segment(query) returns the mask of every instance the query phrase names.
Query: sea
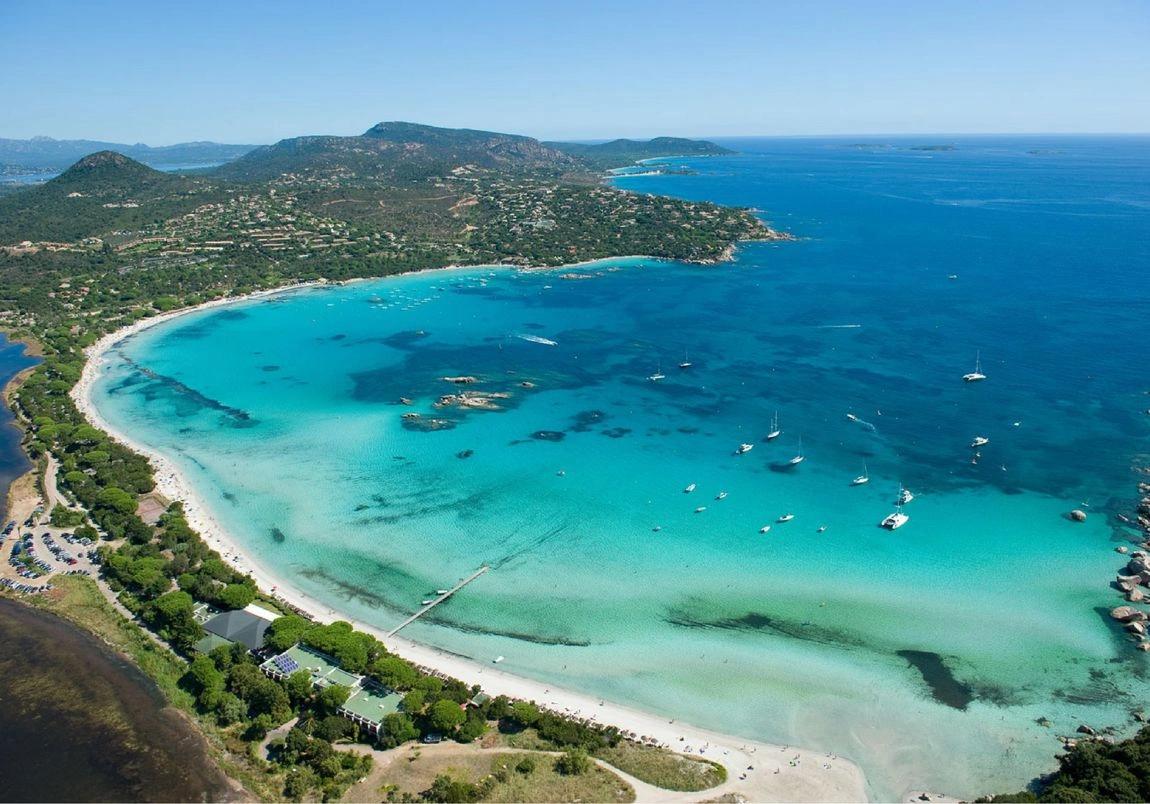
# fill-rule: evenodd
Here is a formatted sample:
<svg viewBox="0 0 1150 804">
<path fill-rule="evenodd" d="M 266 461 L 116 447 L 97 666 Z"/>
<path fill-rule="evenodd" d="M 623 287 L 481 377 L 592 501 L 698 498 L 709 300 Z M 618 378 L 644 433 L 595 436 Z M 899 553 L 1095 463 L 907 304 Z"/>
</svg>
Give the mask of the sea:
<svg viewBox="0 0 1150 804">
<path fill-rule="evenodd" d="M 860 763 L 880 799 L 923 788 L 964 796 L 1016 790 L 1055 767 L 1060 740 L 1083 724 L 1129 734 L 1150 691 L 1147 658 L 1107 615 L 1122 599 L 1110 585 L 1136 532 L 1116 517 L 1132 509 L 1140 467 L 1150 464 L 1150 382 L 1144 356 L 1150 287 L 1150 138 L 1030 137 L 731 139 L 732 156 L 659 160 L 671 173 L 615 176 L 622 189 L 748 207 L 796 241 L 741 244 L 732 262 L 707 266 L 629 257 L 540 272 L 482 266 L 297 291 L 182 316 L 118 343 L 93 399 L 114 427 L 174 460 L 215 514 L 256 562 L 337 610 L 387 629 L 484 563 L 492 570 L 404 631 L 406 636 L 521 674 L 735 735 L 822 750 Z M 881 528 L 903 487 L 912 493 L 901 529 Z M 986 380 L 962 381 L 978 364 Z"/>
</svg>

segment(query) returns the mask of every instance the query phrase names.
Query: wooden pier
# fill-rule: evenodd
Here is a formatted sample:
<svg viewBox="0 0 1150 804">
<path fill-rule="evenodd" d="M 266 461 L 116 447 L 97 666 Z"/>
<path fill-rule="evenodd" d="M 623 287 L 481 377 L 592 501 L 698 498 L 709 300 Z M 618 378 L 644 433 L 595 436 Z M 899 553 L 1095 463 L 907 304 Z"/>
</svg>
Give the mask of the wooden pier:
<svg viewBox="0 0 1150 804">
<path fill-rule="evenodd" d="M 388 638 L 393 637 L 400 631 L 439 604 L 446 600 L 467 585 L 491 569 L 488 565 L 483 565 L 475 572 L 460 581 L 450 589 L 422 607 L 416 612 L 387 633 Z"/>
</svg>

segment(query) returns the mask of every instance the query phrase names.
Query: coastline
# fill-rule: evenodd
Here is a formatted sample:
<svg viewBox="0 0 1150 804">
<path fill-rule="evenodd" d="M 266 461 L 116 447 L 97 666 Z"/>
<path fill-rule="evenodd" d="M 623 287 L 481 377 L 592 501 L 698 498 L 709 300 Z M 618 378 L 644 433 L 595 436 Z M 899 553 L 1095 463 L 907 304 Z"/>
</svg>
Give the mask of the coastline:
<svg viewBox="0 0 1150 804">
<path fill-rule="evenodd" d="M 168 499 L 182 501 L 189 524 L 232 565 L 252 576 L 262 591 L 302 611 L 322 623 L 344 620 L 379 639 L 392 652 L 427 669 L 482 686 L 487 693 L 532 701 L 561 714 L 615 726 L 638 737 L 647 737 L 675 751 L 699 755 L 725 766 L 729 780 L 718 787 L 695 794 L 662 791 L 659 800 L 682 801 L 733 793 L 758 801 L 860 801 L 868 798 L 868 788 L 862 770 L 851 761 L 817 752 L 764 743 L 702 729 L 585 694 L 508 673 L 479 662 L 399 637 L 386 637 L 381 629 L 347 617 L 304 593 L 253 560 L 213 516 L 210 508 L 169 458 L 137 442 L 108 424 L 94 405 L 90 395 L 109 351 L 127 338 L 152 327 L 195 312 L 331 283 L 319 280 L 209 301 L 203 304 L 141 319 L 105 335 L 86 350 L 87 358 L 79 381 L 69 393 L 85 419 L 134 451 L 147 457 L 154 468 L 158 492 Z M 564 270 L 628 258 L 617 257 L 540 269 L 508 265 L 445 266 L 415 273 L 456 269 L 512 268 L 518 270 Z"/>
</svg>

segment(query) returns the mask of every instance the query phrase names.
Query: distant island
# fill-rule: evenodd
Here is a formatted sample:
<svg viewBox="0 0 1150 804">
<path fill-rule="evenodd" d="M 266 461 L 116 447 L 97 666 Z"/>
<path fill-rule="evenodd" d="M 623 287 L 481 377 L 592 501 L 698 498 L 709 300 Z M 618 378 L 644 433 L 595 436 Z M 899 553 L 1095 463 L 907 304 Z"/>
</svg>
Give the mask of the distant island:
<svg viewBox="0 0 1150 804">
<path fill-rule="evenodd" d="M 181 143 L 168 146 L 153 147 L 142 143 L 128 144 L 89 140 L 60 140 L 47 137 L 34 137 L 29 139 L 0 138 L 0 178 L 31 174 L 59 172 L 84 156 L 97 152 L 109 150 L 117 152 L 153 167 L 188 165 L 215 165 L 232 160 L 254 149 L 256 145 L 226 144 L 205 141 Z"/>
</svg>

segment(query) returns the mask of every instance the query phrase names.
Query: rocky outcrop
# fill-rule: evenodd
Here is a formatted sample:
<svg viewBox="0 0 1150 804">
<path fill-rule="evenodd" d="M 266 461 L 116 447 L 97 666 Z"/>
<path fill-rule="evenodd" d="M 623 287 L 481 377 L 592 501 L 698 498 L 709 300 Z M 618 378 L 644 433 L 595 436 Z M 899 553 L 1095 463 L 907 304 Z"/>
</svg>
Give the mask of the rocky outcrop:
<svg viewBox="0 0 1150 804">
<path fill-rule="evenodd" d="M 1074 509 L 1069 513 L 1069 517 L 1074 521 L 1079 522 L 1086 522 L 1087 516 L 1085 512 L 1079 509 Z"/>
<path fill-rule="evenodd" d="M 1144 612 L 1129 606 L 1120 606 L 1110 610 L 1110 616 L 1114 619 L 1120 622 L 1127 623 L 1138 621 L 1144 621 L 1148 618 Z"/>
</svg>

